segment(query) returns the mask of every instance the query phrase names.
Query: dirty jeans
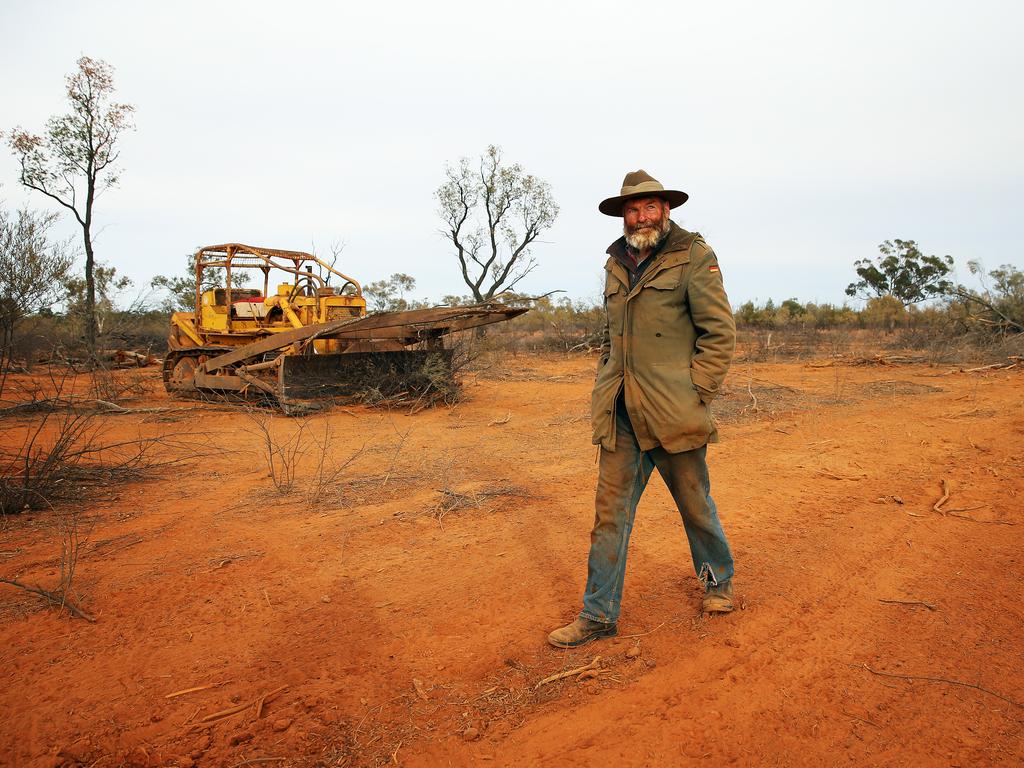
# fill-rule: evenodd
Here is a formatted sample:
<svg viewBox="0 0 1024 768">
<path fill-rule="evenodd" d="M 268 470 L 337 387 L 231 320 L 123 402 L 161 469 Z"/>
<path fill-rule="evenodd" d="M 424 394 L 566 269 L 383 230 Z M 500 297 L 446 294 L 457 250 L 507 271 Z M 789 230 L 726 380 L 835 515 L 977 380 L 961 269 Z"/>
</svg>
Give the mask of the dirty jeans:
<svg viewBox="0 0 1024 768">
<path fill-rule="evenodd" d="M 588 564 L 588 578 L 581 617 L 605 623 L 615 623 L 619 616 L 629 539 L 638 503 L 655 466 L 665 482 L 680 512 L 696 573 L 705 586 L 727 582 L 733 575 L 733 559 L 712 498 L 706 459 L 706 445 L 694 450 L 672 454 L 660 447 L 645 452 L 640 449 L 620 394 L 616 409 L 616 442 L 614 452 L 601 449 L 596 501 L 596 512 Z"/>
</svg>

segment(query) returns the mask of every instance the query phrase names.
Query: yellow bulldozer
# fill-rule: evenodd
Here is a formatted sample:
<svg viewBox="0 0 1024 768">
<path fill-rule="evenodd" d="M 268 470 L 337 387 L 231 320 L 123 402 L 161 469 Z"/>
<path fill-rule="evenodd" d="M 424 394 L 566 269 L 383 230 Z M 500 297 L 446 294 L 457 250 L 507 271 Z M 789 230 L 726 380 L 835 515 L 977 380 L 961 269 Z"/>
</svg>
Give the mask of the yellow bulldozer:
<svg viewBox="0 0 1024 768">
<path fill-rule="evenodd" d="M 311 254 L 231 243 L 200 248 L 195 257 L 196 282 L 195 311 L 173 313 L 163 372 L 164 387 L 171 395 L 270 402 L 288 413 L 301 412 L 337 401 L 363 398 L 369 393 L 387 399 L 408 395 L 421 397 L 453 382 L 452 350 L 446 347 L 443 338 L 451 333 L 511 319 L 528 310 L 496 303 L 369 314 L 360 283 Z M 240 273 L 249 276 L 254 270 L 263 274 L 262 288 L 234 286 Z M 223 280 L 210 280 L 207 270 L 223 270 Z"/>
</svg>

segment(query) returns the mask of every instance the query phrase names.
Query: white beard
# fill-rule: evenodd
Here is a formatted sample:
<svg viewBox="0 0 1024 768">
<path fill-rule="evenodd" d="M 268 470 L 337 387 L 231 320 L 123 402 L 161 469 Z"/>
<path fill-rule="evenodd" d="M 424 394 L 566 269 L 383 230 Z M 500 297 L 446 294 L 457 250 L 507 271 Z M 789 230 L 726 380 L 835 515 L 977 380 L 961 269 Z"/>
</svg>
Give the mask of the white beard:
<svg viewBox="0 0 1024 768">
<path fill-rule="evenodd" d="M 653 249 L 669 231 L 670 219 L 666 216 L 661 224 L 646 228 L 630 233 L 624 229 L 624 233 L 627 244 L 632 248 L 638 251 L 643 251 Z"/>
</svg>

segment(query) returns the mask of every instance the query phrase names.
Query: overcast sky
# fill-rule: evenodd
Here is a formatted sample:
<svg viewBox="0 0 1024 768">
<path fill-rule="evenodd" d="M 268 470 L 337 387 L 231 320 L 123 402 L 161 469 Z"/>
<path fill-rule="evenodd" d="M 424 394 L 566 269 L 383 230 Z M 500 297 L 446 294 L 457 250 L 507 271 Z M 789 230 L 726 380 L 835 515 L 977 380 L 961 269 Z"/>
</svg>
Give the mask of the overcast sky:
<svg viewBox="0 0 1024 768">
<path fill-rule="evenodd" d="M 872 257 L 883 239 L 916 239 L 925 253 L 951 254 L 964 281 L 967 259 L 1024 267 L 1023 45 L 1024 6 L 1014 2 L 552 2 L 317 3 L 307 2 L 51 2 L 3 0 L 0 4 L 0 131 L 19 125 L 40 133 L 49 115 L 66 111 L 63 81 L 83 53 L 115 66 L 117 99 L 135 105 L 137 130 L 123 139 L 122 184 L 97 202 L 98 257 L 144 286 L 153 275 L 181 272 L 185 254 L 201 245 L 233 241 L 300 250 L 345 242 L 340 268 L 365 283 L 401 271 L 415 277 L 420 298 L 465 293 L 453 256 L 440 235 L 434 195 L 448 163 L 500 144 L 506 158 L 550 183 L 562 214 L 533 250 L 541 266 L 520 287 L 535 294 L 559 288 L 580 299 L 596 297 L 606 246 L 620 234 L 621 222 L 599 214 L 596 203 L 617 192 L 626 171 L 642 168 L 691 197 L 673 216 L 684 228 L 701 231 L 717 252 L 732 303 L 771 298 L 842 302 L 857 258 Z M 46 208 L 47 199 L 19 188 L 14 157 L 0 150 L 0 201 Z"/>
</svg>

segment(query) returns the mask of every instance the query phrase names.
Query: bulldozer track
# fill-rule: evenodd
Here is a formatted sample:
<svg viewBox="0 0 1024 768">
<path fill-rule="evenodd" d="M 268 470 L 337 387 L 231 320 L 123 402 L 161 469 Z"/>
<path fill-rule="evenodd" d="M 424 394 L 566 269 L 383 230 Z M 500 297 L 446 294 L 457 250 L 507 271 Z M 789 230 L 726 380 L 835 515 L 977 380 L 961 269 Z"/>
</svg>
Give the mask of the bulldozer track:
<svg viewBox="0 0 1024 768">
<path fill-rule="evenodd" d="M 195 384 L 194 377 L 196 368 L 207 359 L 224 353 L 230 349 L 225 347 L 196 347 L 169 351 L 165 357 L 162 372 L 162 376 L 165 389 L 168 393 L 181 396 L 199 397 L 200 393 Z"/>
</svg>

